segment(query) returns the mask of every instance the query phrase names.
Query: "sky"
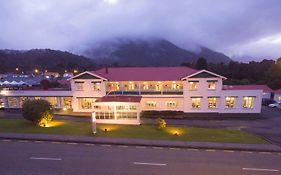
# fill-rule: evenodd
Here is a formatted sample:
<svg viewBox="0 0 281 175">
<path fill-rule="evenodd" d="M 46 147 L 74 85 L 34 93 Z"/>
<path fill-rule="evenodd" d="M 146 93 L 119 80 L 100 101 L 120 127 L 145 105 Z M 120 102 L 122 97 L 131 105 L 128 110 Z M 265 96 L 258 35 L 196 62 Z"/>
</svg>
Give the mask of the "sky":
<svg viewBox="0 0 281 175">
<path fill-rule="evenodd" d="M 252 57 L 256 60 L 267 58 L 274 58 L 281 57 L 281 0 L 0 0 L 0 49 L 12 49 L 23 50 L 35 48 L 47 48 L 71 51 L 77 52 L 86 48 L 93 43 L 98 43 L 105 40 L 118 37 L 145 38 L 163 38 L 168 40 L 181 47 L 188 49 L 195 49 L 199 45 L 207 47 L 217 51 L 222 52 L 231 57 L 235 57 L 239 61 L 246 61 L 240 59 Z"/>
</svg>

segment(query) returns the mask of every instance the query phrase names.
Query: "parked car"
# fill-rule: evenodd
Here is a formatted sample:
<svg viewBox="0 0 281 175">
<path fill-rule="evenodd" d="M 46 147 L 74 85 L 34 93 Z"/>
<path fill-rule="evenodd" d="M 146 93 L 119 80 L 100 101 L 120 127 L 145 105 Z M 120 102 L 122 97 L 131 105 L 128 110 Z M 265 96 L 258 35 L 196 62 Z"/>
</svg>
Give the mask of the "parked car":
<svg viewBox="0 0 281 175">
<path fill-rule="evenodd" d="M 274 103 L 267 105 L 272 108 L 281 108 L 281 102 L 278 102 Z"/>
</svg>

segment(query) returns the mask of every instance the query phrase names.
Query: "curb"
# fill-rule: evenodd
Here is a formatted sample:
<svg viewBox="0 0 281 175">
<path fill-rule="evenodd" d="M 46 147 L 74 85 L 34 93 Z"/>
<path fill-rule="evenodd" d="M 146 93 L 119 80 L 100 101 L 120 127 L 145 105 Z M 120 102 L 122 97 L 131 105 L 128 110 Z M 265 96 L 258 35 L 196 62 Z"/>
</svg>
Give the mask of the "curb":
<svg viewBox="0 0 281 175">
<path fill-rule="evenodd" d="M 29 134 L 19 134 L 13 135 L 15 134 L 0 134 L 0 139 L 21 140 L 37 141 L 58 142 L 65 142 L 63 143 L 71 142 L 87 144 L 105 144 L 116 145 L 139 146 L 157 147 L 170 148 L 175 148 L 198 149 L 206 149 L 225 150 L 242 151 L 265 152 L 274 152 L 281 153 L 281 147 L 275 145 L 267 144 L 269 145 L 258 144 L 260 145 L 251 144 L 247 144 L 225 143 L 203 142 L 195 142 L 173 141 L 150 140 L 134 139 L 129 139 L 100 137 L 90 138 L 92 137 L 66 136 L 59 136 L 47 135 L 39 134 L 41 135 Z"/>
</svg>

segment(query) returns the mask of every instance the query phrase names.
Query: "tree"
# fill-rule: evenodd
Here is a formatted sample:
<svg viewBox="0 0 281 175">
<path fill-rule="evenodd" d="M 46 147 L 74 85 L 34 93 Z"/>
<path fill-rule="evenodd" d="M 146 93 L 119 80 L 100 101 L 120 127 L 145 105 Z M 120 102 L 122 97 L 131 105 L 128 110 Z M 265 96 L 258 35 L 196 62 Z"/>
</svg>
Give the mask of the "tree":
<svg viewBox="0 0 281 175">
<path fill-rule="evenodd" d="M 195 68 L 196 66 L 196 69 L 207 69 L 207 62 L 205 58 L 201 57 L 197 60 L 196 64 Z"/>
<path fill-rule="evenodd" d="M 53 117 L 52 113 L 52 109 L 51 105 L 48 101 L 39 99 L 41 100 L 27 100 L 23 103 L 22 110 L 22 114 L 25 119 L 30 121 L 36 125 L 38 126 L 45 127 L 46 127 L 49 122 L 52 121 Z"/>
<path fill-rule="evenodd" d="M 156 124 L 156 128 L 160 130 L 161 129 L 165 128 L 166 126 L 166 121 L 164 119 L 158 118 Z"/>
</svg>

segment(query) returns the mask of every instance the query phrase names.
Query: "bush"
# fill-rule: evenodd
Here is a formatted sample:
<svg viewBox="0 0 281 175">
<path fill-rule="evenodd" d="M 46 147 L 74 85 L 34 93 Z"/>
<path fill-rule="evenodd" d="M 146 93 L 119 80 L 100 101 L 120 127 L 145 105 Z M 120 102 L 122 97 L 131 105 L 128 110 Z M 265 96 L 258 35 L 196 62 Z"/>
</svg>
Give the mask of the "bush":
<svg viewBox="0 0 281 175">
<path fill-rule="evenodd" d="M 158 118 L 156 124 L 156 128 L 160 130 L 161 129 L 165 128 L 166 126 L 166 121 L 164 119 Z"/>
<path fill-rule="evenodd" d="M 43 127 L 47 126 L 47 123 L 51 121 L 52 121 L 53 117 L 52 113 L 52 109 L 51 105 L 48 101 L 44 100 L 26 100 L 23 104 L 22 109 L 22 113 L 24 118 L 34 123 L 35 125 Z"/>
</svg>

